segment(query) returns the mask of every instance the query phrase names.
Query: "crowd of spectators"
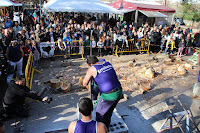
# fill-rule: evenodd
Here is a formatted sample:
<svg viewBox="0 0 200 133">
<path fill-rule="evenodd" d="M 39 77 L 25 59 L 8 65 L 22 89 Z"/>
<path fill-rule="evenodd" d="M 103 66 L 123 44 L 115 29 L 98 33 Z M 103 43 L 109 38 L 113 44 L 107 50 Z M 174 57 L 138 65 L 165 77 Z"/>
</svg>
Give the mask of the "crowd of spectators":
<svg viewBox="0 0 200 133">
<path fill-rule="evenodd" d="M 128 49 L 130 45 L 129 41 L 132 40 L 133 43 L 131 45 L 135 45 L 137 50 L 139 44 L 141 43 L 138 40 L 142 38 L 149 39 L 151 43 L 150 50 L 154 52 L 158 52 L 161 48 L 166 55 L 168 51 L 171 55 L 174 51 L 178 51 L 178 56 L 186 55 L 192 51 L 192 47 L 200 47 L 200 30 L 195 34 L 193 36 L 192 28 L 184 29 L 180 27 L 171 26 L 169 27 L 163 27 L 162 25 L 156 26 L 149 26 L 147 22 L 142 25 L 137 27 L 131 22 L 122 21 L 121 22 L 113 18 L 105 20 L 102 16 L 102 18 L 93 14 L 92 15 L 79 13 L 49 14 L 48 17 L 44 16 L 40 18 L 39 12 L 31 12 L 25 11 L 23 12 L 12 12 L 12 14 L 7 13 L 0 29 L 0 52 L 6 55 L 7 59 L 7 62 L 14 66 L 18 66 L 18 74 L 22 74 L 24 70 L 28 57 L 29 53 L 32 52 L 34 57 L 35 65 L 38 66 L 38 61 L 40 57 L 40 42 L 56 42 L 57 46 L 56 54 L 84 53 L 85 58 L 90 55 L 90 45 L 92 48 L 92 54 L 100 56 L 107 55 L 112 53 L 116 45 L 120 48 L 124 49 Z M 12 76 L 8 79 L 8 83 L 12 77 Z M 11 17 L 13 13 L 13 17 Z"/>
</svg>

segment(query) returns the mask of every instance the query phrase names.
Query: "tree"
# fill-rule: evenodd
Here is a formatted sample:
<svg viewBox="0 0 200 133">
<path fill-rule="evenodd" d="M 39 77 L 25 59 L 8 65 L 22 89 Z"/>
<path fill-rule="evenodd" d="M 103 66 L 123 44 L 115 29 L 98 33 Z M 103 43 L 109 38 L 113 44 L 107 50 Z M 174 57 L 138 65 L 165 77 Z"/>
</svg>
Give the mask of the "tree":
<svg viewBox="0 0 200 133">
<path fill-rule="evenodd" d="M 180 7 L 181 11 L 180 9 L 179 12 L 177 12 L 178 15 L 177 16 L 182 18 L 183 20 L 185 19 L 187 20 L 200 21 L 200 9 L 198 4 L 195 4 L 186 2 L 182 2 L 181 6 Z"/>
</svg>

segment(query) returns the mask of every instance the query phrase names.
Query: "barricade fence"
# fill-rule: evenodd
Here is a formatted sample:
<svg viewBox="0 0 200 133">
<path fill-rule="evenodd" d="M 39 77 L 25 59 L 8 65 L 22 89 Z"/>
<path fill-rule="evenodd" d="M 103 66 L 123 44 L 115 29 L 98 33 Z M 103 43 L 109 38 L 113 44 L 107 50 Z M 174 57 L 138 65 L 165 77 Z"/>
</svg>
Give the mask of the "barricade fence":
<svg viewBox="0 0 200 133">
<path fill-rule="evenodd" d="M 81 56 L 84 61 L 84 55 L 83 57 L 84 53 L 84 49 L 83 42 L 79 40 L 73 40 L 75 41 L 71 41 L 70 44 L 65 44 L 67 43 L 63 41 L 61 42 L 60 43 L 60 47 L 58 43 L 60 42 L 56 41 L 58 42 L 55 42 L 55 56 L 66 56 L 81 55 Z"/>
<path fill-rule="evenodd" d="M 31 91 L 33 78 L 34 71 L 41 73 L 40 71 L 35 69 L 34 67 L 34 63 L 33 54 L 31 53 L 30 52 L 27 63 L 25 70 L 25 77 L 26 81 L 26 85 Z"/>
<path fill-rule="evenodd" d="M 118 54 L 122 53 L 126 53 L 126 52 L 130 53 L 135 52 L 147 52 L 148 55 L 149 53 L 150 40 L 148 39 L 143 38 L 141 39 L 136 39 L 138 40 L 130 39 L 128 41 L 128 47 L 127 47 L 123 45 L 122 46 L 116 45 L 115 52 L 115 54 L 118 58 Z"/>
<path fill-rule="evenodd" d="M 73 40 L 75 41 L 71 41 L 69 44 L 65 44 L 67 43 L 63 41 L 59 44 L 58 44 L 59 42 L 58 41 L 54 42 L 41 42 L 40 45 L 41 57 L 48 58 L 46 57 L 59 56 L 65 56 L 65 57 L 73 55 L 80 55 L 83 60 L 84 60 L 84 56 L 85 52 L 84 49 L 87 47 L 89 47 L 91 51 L 93 51 L 93 49 L 98 49 L 98 47 L 87 46 L 84 46 L 84 45 L 83 41 L 77 40 Z M 150 44 L 150 40 L 148 39 L 143 38 L 141 39 L 136 39 L 138 40 L 130 39 L 129 38 L 128 42 L 127 48 L 125 45 L 114 45 L 101 47 L 104 49 L 110 49 L 112 54 L 118 56 L 118 54 L 123 53 L 143 52 L 147 52 L 147 54 L 149 54 L 150 48 L 150 46 L 154 46 L 161 47 L 161 46 L 162 45 L 158 45 Z M 175 43 L 176 42 L 172 41 L 168 43 L 169 49 L 169 50 L 178 49 L 177 47 L 176 49 Z M 183 48 L 187 48 L 191 46 L 187 46 Z M 165 46 L 167 45 L 163 46 L 162 47 L 163 48 L 167 47 Z M 91 54 L 92 52 L 91 52 L 89 53 Z"/>
</svg>

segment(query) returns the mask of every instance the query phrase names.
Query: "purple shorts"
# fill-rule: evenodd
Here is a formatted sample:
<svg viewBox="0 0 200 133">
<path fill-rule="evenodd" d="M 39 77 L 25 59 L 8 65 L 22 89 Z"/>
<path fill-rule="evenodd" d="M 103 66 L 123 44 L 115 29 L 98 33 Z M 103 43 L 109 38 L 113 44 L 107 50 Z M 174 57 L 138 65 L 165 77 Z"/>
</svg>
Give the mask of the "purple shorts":
<svg viewBox="0 0 200 133">
<path fill-rule="evenodd" d="M 119 101 L 119 100 L 110 101 L 106 100 L 104 100 L 101 98 L 100 98 L 97 105 L 96 110 L 96 121 L 101 122 L 103 122 L 106 126 L 108 130 L 109 128 L 109 126 L 111 121 L 111 117 L 114 109 Z"/>
</svg>

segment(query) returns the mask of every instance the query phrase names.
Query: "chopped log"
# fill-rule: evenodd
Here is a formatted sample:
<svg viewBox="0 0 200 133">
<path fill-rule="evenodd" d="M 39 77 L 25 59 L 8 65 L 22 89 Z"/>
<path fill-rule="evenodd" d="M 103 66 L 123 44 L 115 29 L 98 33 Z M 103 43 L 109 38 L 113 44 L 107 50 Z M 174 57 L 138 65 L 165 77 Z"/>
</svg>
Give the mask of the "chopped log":
<svg viewBox="0 0 200 133">
<path fill-rule="evenodd" d="M 151 89 L 151 85 L 149 81 L 141 81 L 140 84 L 140 88 L 141 88 L 146 91 L 149 91 Z"/>
<path fill-rule="evenodd" d="M 168 65 L 172 65 L 172 59 L 171 58 L 167 58 L 164 60 L 164 64 Z"/>
<path fill-rule="evenodd" d="M 185 65 L 185 69 L 189 71 L 190 70 L 192 70 L 192 65 L 187 63 Z"/>
<path fill-rule="evenodd" d="M 186 73 L 186 71 L 184 67 L 183 66 L 179 66 L 178 69 L 178 73 L 181 75 L 185 75 Z"/>
<path fill-rule="evenodd" d="M 60 80 L 58 79 L 51 79 L 50 81 L 50 85 L 51 87 L 56 88 L 60 86 Z"/>
<path fill-rule="evenodd" d="M 66 93 L 70 91 L 72 86 L 71 82 L 70 84 L 69 84 L 62 82 L 62 84 L 60 86 L 61 90 Z"/>
<path fill-rule="evenodd" d="M 145 75 L 145 77 L 150 78 L 152 78 L 150 79 L 154 78 L 154 72 L 152 68 L 148 68 L 150 69 L 146 70 Z"/>
<path fill-rule="evenodd" d="M 128 66 L 132 67 L 133 65 L 133 61 L 129 61 L 128 64 Z"/>
<path fill-rule="evenodd" d="M 127 78 L 125 74 L 122 78 L 122 80 L 127 80 Z"/>
</svg>

